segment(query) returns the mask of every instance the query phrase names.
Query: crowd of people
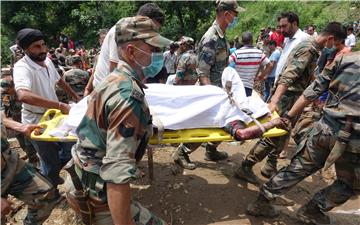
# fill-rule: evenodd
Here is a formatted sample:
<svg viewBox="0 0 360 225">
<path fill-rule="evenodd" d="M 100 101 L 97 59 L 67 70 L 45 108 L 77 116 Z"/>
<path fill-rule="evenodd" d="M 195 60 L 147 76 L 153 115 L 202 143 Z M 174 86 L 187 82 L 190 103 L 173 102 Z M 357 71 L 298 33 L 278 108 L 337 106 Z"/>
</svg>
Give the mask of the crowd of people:
<svg viewBox="0 0 360 225">
<path fill-rule="evenodd" d="M 156 216 L 137 202 L 131 200 L 130 182 L 138 177 L 137 162 L 141 160 L 149 139 L 153 134 L 152 119 L 143 91 L 146 83 L 165 83 L 169 85 L 213 85 L 222 88 L 221 75 L 226 66 L 234 68 L 243 82 L 246 95 L 250 98 L 255 90 L 266 101 L 271 112 L 275 111 L 281 116 L 278 120 L 279 127 L 287 130 L 288 134 L 280 137 L 260 138 L 234 172 L 235 177 L 260 186 L 259 180 L 252 170 L 253 166 L 267 157 L 267 161 L 261 169 L 261 174 L 269 180 L 261 185 L 258 198 L 248 206 L 247 213 L 254 216 L 276 217 L 278 213 L 272 203 L 279 196 L 316 171 L 335 163 L 337 178 L 332 184 L 315 193 L 308 203 L 299 209 L 297 216 L 302 222 L 329 224 L 331 219 L 324 213 L 346 202 L 360 187 L 360 144 L 360 52 L 352 50 L 357 43 L 353 25 L 346 29 L 340 22 L 330 22 L 318 32 L 315 25 L 309 25 L 303 30 L 299 29 L 300 19 L 295 12 L 282 12 L 278 17 L 276 28 L 262 28 L 254 44 L 254 34 L 246 31 L 230 43 L 226 38 L 226 31 L 236 26 L 238 14 L 247 12 L 232 0 L 217 0 L 215 5 L 216 17 L 213 23 L 198 42 L 186 35 L 174 42 L 160 35 L 158 30 L 165 22 L 165 14 L 154 2 L 142 5 L 135 16 L 120 19 L 112 28 L 99 30 L 100 51 L 94 48 L 87 52 L 83 47 L 76 49 L 67 36 L 61 33 L 59 47 L 48 49 L 44 40 L 45 36 L 40 30 L 29 28 L 22 29 L 17 34 L 16 45 L 11 47 L 13 54 L 12 68 L 3 68 L 1 76 L 1 216 L 6 215 L 12 207 L 7 195 L 12 195 L 28 204 L 28 213 L 23 224 L 42 224 L 49 216 L 53 208 L 63 197 L 57 186 L 65 182 L 59 174 L 65 165 L 69 172 L 66 197 L 69 205 L 80 214 L 84 224 L 167 224 L 164 220 Z M 57 109 L 67 115 L 71 109 L 70 103 L 89 95 L 87 111 L 77 130 L 77 143 L 35 141 L 29 138 L 30 132 L 40 128 L 37 124 L 47 109 Z M 199 147 L 201 143 L 181 143 L 172 156 L 176 164 L 186 169 L 196 169 L 196 165 L 188 156 Z M 215 161 L 227 159 L 229 154 L 218 149 L 219 142 L 204 143 L 206 160 Z M 10 147 L 4 127 L 17 131 L 16 137 L 29 158 L 27 163 Z M 289 165 L 277 170 L 277 159 L 287 153 L 287 144 L 291 135 L 298 147 Z M 230 123 L 225 129 L 238 140 L 239 123 Z"/>
</svg>

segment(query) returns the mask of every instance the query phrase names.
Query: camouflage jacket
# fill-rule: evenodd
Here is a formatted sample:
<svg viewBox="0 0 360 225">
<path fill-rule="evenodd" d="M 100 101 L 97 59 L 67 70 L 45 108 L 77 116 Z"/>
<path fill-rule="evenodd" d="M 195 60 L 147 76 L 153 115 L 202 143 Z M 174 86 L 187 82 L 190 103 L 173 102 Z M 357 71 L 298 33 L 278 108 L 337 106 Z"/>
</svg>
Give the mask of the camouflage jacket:
<svg viewBox="0 0 360 225">
<path fill-rule="evenodd" d="M 74 68 L 64 73 L 63 78 L 77 94 L 81 97 L 82 97 L 86 86 L 90 77 L 89 73 L 86 71 L 80 69 Z"/>
<path fill-rule="evenodd" d="M 118 67 L 98 86 L 95 89 L 88 99 L 88 107 L 85 115 L 77 129 L 78 140 L 77 144 L 73 147 L 72 154 L 76 162 L 81 164 L 84 170 L 91 173 L 98 174 L 103 181 L 119 184 L 124 183 L 128 183 L 131 179 L 136 178 L 136 161 L 143 157 L 139 148 L 146 147 L 148 139 L 152 134 L 152 121 L 148 106 L 143 91 L 144 85 L 138 80 L 138 76 L 132 68 L 125 62 L 119 61 Z"/>
<path fill-rule="evenodd" d="M 293 92 L 299 92 L 299 96 L 303 92 L 305 88 L 309 85 L 313 78 L 314 72 L 319 55 L 320 47 L 316 43 L 314 39 L 309 39 L 300 43 L 292 50 L 287 59 L 287 62 L 284 67 L 278 78 L 277 85 L 282 84 L 288 87 L 288 91 Z"/>
<path fill-rule="evenodd" d="M 344 126 L 347 116 L 353 117 L 353 122 L 352 126 L 354 131 L 360 136 L 360 51 L 350 53 L 336 58 L 334 62 L 326 66 L 323 70 L 303 93 L 306 98 L 310 100 L 316 100 L 325 90 L 329 89 L 329 94 L 324 106 L 323 110 L 325 121 L 328 121 L 335 132 L 336 132 Z"/>
<path fill-rule="evenodd" d="M 229 49 L 230 47 L 225 35 L 220 28 L 216 21 L 213 24 L 203 36 L 199 42 L 198 51 L 198 57 L 197 72 L 199 77 L 204 76 L 209 77 L 211 84 L 221 87 L 221 77 L 223 71 L 227 65 L 228 61 L 228 57 L 230 53 Z"/>
<path fill-rule="evenodd" d="M 196 70 L 197 57 L 194 51 L 192 50 L 188 50 L 188 51 L 181 55 L 181 57 L 177 66 L 176 72 L 176 76 L 179 80 L 194 81 L 194 83 L 196 82 L 198 78 Z"/>
</svg>

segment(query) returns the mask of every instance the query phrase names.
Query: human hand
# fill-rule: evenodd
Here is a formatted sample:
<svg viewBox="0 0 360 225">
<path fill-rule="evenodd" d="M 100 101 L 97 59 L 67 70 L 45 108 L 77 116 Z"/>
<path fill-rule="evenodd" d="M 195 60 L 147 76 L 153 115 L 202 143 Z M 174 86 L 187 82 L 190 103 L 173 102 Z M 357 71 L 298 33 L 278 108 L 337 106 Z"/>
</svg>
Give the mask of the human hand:
<svg viewBox="0 0 360 225">
<path fill-rule="evenodd" d="M 63 114 L 68 114 L 70 110 L 71 107 L 69 107 L 71 106 L 65 103 L 59 102 L 59 111 L 60 109 Z"/>
<path fill-rule="evenodd" d="M 279 110 L 277 104 L 270 102 L 268 105 L 268 107 L 271 113 L 275 111 L 278 111 Z"/>
<path fill-rule="evenodd" d="M 5 198 L 1 198 L 1 216 L 2 218 L 6 215 L 11 212 L 12 209 L 12 205 L 13 203 Z"/>
<path fill-rule="evenodd" d="M 34 124 L 24 124 L 21 128 L 21 133 L 25 134 L 26 136 L 30 137 L 31 134 L 33 130 L 37 129 L 41 129 L 42 127 L 40 125 Z"/>
</svg>

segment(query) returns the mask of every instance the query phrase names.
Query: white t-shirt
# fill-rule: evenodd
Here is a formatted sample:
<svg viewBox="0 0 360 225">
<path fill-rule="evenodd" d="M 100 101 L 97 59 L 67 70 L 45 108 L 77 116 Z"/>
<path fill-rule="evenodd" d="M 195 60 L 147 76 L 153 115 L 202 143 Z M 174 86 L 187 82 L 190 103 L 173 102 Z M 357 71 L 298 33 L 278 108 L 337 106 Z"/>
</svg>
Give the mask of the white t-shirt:
<svg viewBox="0 0 360 225">
<path fill-rule="evenodd" d="M 347 47 L 351 47 L 351 48 L 355 47 L 356 43 L 356 38 L 354 34 L 350 34 L 350 36 L 349 34 L 345 40 L 345 44 Z"/>
<path fill-rule="evenodd" d="M 163 55 L 164 55 L 164 64 L 166 68 L 168 74 L 175 74 L 176 70 L 175 72 L 175 65 L 177 57 L 175 53 L 175 51 L 172 55 L 169 49 L 168 51 L 165 51 Z"/>
<path fill-rule="evenodd" d="M 301 42 L 307 40 L 309 37 L 309 35 L 304 32 L 300 29 L 298 29 L 292 38 L 285 38 L 284 43 L 284 47 L 282 51 L 281 55 L 276 68 L 275 74 L 276 80 L 281 72 L 282 72 L 283 68 L 287 61 L 287 59 L 290 53 L 295 46 Z"/>
<path fill-rule="evenodd" d="M 35 94 L 40 96 L 54 101 L 58 101 L 58 99 L 55 90 L 55 86 L 58 81 L 61 78 L 51 60 L 46 57 L 45 62 L 46 68 L 39 65 L 32 60 L 26 55 L 21 59 L 14 65 L 13 76 L 15 86 L 15 90 L 25 89 L 30 91 Z M 22 123 L 27 124 L 34 123 L 38 123 L 41 117 L 47 109 L 42 107 L 35 106 L 23 103 L 22 106 Z"/>
<path fill-rule="evenodd" d="M 94 88 L 99 84 L 100 84 L 105 77 L 111 72 L 110 69 L 110 61 L 115 63 L 119 63 L 119 58 L 117 49 L 117 45 L 115 39 L 115 33 L 116 25 L 114 25 L 108 32 L 106 35 L 102 45 L 101 48 L 94 74 L 94 78 L 93 83 Z"/>
</svg>

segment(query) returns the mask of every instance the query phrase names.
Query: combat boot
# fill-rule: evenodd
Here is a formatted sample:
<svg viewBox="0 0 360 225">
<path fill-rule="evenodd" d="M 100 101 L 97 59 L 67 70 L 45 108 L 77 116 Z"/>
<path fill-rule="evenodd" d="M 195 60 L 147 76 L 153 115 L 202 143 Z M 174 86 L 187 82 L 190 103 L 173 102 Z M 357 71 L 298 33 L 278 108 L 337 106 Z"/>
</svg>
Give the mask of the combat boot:
<svg viewBox="0 0 360 225">
<path fill-rule="evenodd" d="M 254 174 L 252 170 L 253 164 L 246 160 L 244 160 L 234 171 L 234 175 L 235 177 L 246 181 L 253 184 L 260 184 L 260 181 L 258 177 Z"/>
<path fill-rule="evenodd" d="M 247 214 L 258 217 L 259 216 L 261 216 L 273 218 L 278 216 L 279 214 L 277 211 L 268 199 L 266 199 L 261 193 L 256 200 L 255 202 L 249 204 L 247 208 Z"/>
<path fill-rule="evenodd" d="M 228 154 L 226 152 L 222 152 L 217 150 L 216 146 L 209 144 L 207 144 L 205 148 L 206 150 L 205 157 L 203 158 L 207 161 L 215 161 L 224 160 L 228 158 Z"/>
<path fill-rule="evenodd" d="M 261 175 L 269 179 L 270 178 L 274 175 L 277 171 L 276 163 L 272 162 L 271 162 L 268 160 L 262 167 L 260 171 L 261 171 Z"/>
<path fill-rule="evenodd" d="M 180 145 L 177 149 L 172 156 L 174 162 L 180 166 L 185 169 L 194 170 L 196 167 L 195 163 L 191 162 L 191 161 L 187 153 L 186 153 L 183 148 L 186 146 Z"/>
<path fill-rule="evenodd" d="M 311 201 L 300 207 L 297 213 L 297 218 L 301 221 L 307 224 L 330 224 L 330 218 L 321 211 L 321 210 L 315 202 L 311 200 Z"/>
</svg>

